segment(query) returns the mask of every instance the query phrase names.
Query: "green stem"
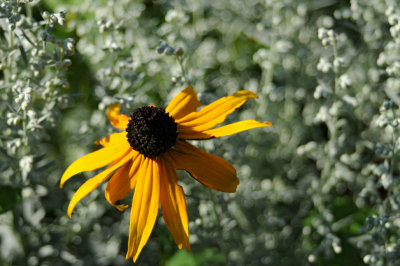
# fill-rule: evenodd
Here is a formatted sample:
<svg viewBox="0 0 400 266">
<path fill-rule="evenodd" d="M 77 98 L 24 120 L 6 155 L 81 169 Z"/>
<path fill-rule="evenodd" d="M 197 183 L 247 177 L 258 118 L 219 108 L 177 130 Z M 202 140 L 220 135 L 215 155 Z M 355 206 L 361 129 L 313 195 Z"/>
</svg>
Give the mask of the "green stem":
<svg viewBox="0 0 400 266">
<path fill-rule="evenodd" d="M 179 56 L 176 56 L 178 62 L 181 70 L 182 75 L 187 83 L 189 84 L 187 85 L 191 85 L 191 83 L 186 74 L 186 72 L 183 62 L 183 57 Z"/>
<path fill-rule="evenodd" d="M 11 78 L 11 73 L 10 68 L 8 64 L 8 61 L 7 63 L 5 59 L 4 61 L 4 57 L 2 61 L 3 62 L 1 62 L 4 68 L 4 79 L 8 85 L 9 82 L 10 84 Z"/>
<path fill-rule="evenodd" d="M 25 4 L 26 9 L 26 13 L 27 17 L 32 18 L 32 8 L 30 4 L 28 3 Z"/>
<path fill-rule="evenodd" d="M 333 70 L 335 75 L 334 86 L 334 95 L 338 89 L 338 76 L 339 70 L 337 66 L 335 66 L 335 61 L 339 58 L 338 53 L 337 45 L 336 40 L 334 35 L 333 39 L 332 44 L 334 60 L 333 63 Z"/>
<path fill-rule="evenodd" d="M 29 144 L 27 130 L 27 114 L 26 110 L 23 110 L 23 120 L 22 124 L 23 128 L 23 143 L 24 147 L 23 151 L 24 155 L 27 155 L 28 153 L 28 146 Z"/>
<path fill-rule="evenodd" d="M 396 127 L 392 126 L 392 131 L 393 129 L 392 136 L 392 142 L 391 140 L 392 148 L 392 155 L 390 167 L 390 173 L 393 177 L 394 173 L 394 168 L 396 156 L 396 141 L 397 143 L 395 136 L 395 128 Z M 396 116 L 395 113 L 394 109 L 392 109 L 393 121 L 394 121 Z"/>
<path fill-rule="evenodd" d="M 9 44 L 11 49 L 13 48 L 14 44 L 14 34 L 13 30 L 9 29 Z"/>
</svg>

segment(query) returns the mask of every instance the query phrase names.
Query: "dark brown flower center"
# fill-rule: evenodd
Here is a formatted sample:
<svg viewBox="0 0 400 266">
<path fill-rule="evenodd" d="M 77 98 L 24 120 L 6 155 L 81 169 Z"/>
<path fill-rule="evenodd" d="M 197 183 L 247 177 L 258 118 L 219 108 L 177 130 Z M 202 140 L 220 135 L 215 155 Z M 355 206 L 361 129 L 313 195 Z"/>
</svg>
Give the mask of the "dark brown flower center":
<svg viewBox="0 0 400 266">
<path fill-rule="evenodd" d="M 164 153 L 173 146 L 175 145 L 178 134 L 177 129 L 177 125 L 172 117 L 161 108 L 150 106 L 145 106 L 138 109 L 132 113 L 131 118 L 126 129 L 128 141 L 133 149 L 147 157 L 156 158 Z"/>
</svg>

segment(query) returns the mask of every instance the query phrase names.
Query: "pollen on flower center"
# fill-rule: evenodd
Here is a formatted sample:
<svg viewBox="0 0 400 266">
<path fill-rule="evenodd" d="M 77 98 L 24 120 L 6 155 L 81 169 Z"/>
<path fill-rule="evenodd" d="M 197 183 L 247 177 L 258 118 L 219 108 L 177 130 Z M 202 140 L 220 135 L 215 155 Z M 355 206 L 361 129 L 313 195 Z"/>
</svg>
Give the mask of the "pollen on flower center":
<svg viewBox="0 0 400 266">
<path fill-rule="evenodd" d="M 132 113 L 131 118 L 126 129 L 128 141 L 133 149 L 147 157 L 156 158 L 164 153 L 173 146 L 175 145 L 178 134 L 177 129 L 177 125 L 172 117 L 161 108 L 152 106 L 145 106 L 138 109 Z"/>
</svg>

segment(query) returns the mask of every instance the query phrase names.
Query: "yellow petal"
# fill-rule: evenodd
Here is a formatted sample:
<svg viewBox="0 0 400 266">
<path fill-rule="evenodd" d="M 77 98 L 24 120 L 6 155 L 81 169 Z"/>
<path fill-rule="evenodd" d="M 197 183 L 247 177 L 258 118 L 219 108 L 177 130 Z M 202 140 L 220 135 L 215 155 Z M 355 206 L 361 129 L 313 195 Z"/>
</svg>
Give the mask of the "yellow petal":
<svg viewBox="0 0 400 266">
<path fill-rule="evenodd" d="M 218 191 L 231 193 L 236 191 L 239 181 L 236 175 L 236 171 L 232 165 L 220 157 L 208 153 L 182 140 L 178 140 L 178 141 L 174 148 L 167 153 L 173 158 L 173 162 L 176 169 L 183 169 L 190 173 L 197 181 L 210 188 Z"/>
<path fill-rule="evenodd" d="M 182 118 L 177 120 L 176 122 L 186 127 L 189 127 L 193 129 L 193 131 L 203 131 L 214 127 L 225 120 L 226 116 L 233 112 L 238 108 L 244 104 L 248 99 L 258 97 L 257 94 L 250 91 L 240 91 L 231 96 L 224 97 L 204 107 L 198 112 L 193 112 Z"/>
<path fill-rule="evenodd" d="M 170 114 L 174 119 L 179 119 L 192 112 L 196 111 L 196 109 L 200 106 L 200 102 L 198 101 L 197 96 L 195 92 L 192 87 L 189 86 L 179 93 L 170 103 L 166 108 L 166 112 Z"/>
<path fill-rule="evenodd" d="M 124 211 L 129 206 L 124 204 L 118 205 L 114 204 L 118 201 L 126 197 L 129 192 L 135 187 L 139 171 L 140 166 L 144 157 L 140 154 L 136 153 L 130 161 L 119 169 L 111 178 L 108 183 L 105 192 L 105 196 L 108 202 L 115 207 L 121 211 Z"/>
<path fill-rule="evenodd" d="M 130 119 L 131 118 L 123 114 L 120 114 L 120 104 L 113 104 L 109 106 L 107 113 L 107 117 L 111 124 L 116 128 L 125 130 L 127 127 Z"/>
<path fill-rule="evenodd" d="M 194 131 L 190 128 L 185 128 L 179 125 L 178 126 L 179 138 L 184 139 L 208 139 L 215 138 L 232 135 L 237 133 L 255 128 L 271 126 L 273 125 L 269 122 L 260 122 L 253 120 L 244 120 L 246 121 L 241 121 L 217 128 L 211 129 L 200 132 Z"/>
<path fill-rule="evenodd" d="M 81 185 L 71 200 L 68 207 L 68 214 L 70 218 L 73 210 L 78 202 L 84 197 L 92 191 L 99 185 L 103 182 L 117 169 L 125 164 L 130 160 L 131 160 L 133 155 L 136 151 L 128 150 L 124 155 L 119 158 L 112 164 L 103 171 L 97 175 L 92 178 L 88 179 L 83 185 Z"/>
<path fill-rule="evenodd" d="M 126 257 L 128 259 L 133 257 L 133 261 L 136 261 L 141 251 L 141 250 L 148 240 L 155 223 L 157 216 L 159 204 L 160 188 L 160 177 L 158 163 L 154 160 L 146 157 L 139 169 L 139 173 L 135 190 L 132 202 L 128 246 L 128 251 Z"/>
<path fill-rule="evenodd" d="M 119 133 L 114 133 L 107 136 L 102 139 L 95 142 L 95 145 L 101 145 L 105 147 L 110 145 L 111 144 L 115 143 L 115 141 L 126 141 L 127 143 L 127 132 L 121 132 Z"/>
<path fill-rule="evenodd" d="M 126 138 L 126 132 L 112 134 L 104 139 L 108 138 L 108 141 L 105 147 L 103 148 L 88 154 L 80 158 L 75 161 L 67 168 L 62 177 L 60 183 L 60 188 L 62 188 L 64 183 L 70 178 L 75 175 L 81 172 L 86 171 L 91 171 L 105 166 L 109 164 L 124 154 L 126 150 L 130 148 L 129 144 Z"/>
<path fill-rule="evenodd" d="M 163 156 L 160 160 L 161 193 L 160 195 L 160 199 L 163 217 L 166 224 L 172 234 L 177 245 L 180 250 L 183 246 L 188 251 L 190 251 L 188 227 L 188 218 L 185 197 L 182 187 L 177 184 L 177 175 L 172 163 L 168 157 L 169 156 Z"/>
</svg>

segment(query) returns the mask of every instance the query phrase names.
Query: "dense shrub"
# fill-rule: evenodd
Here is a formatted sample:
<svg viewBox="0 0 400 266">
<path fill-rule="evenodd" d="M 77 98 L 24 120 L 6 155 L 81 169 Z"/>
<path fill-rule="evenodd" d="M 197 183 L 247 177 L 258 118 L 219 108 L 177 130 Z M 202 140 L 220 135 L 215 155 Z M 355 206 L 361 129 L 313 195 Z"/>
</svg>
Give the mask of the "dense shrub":
<svg viewBox="0 0 400 266">
<path fill-rule="evenodd" d="M 227 194 L 208 190 L 182 172 L 179 181 L 184 188 L 188 204 L 191 253 L 178 250 L 160 215 L 150 239 L 139 258 L 139 265 L 364 265 L 400 265 L 399 166 L 400 44 L 400 6 L 396 0 L 277 1 L 271 0 L 102 1 L 6 0 L 0 4 L 0 86 L 1 90 L 0 119 L 0 265 L 131 265 L 125 258 L 127 247 L 129 212 L 120 212 L 105 202 L 102 187 L 93 192 L 78 205 L 71 220 L 66 213 L 68 203 L 78 186 L 92 174 L 82 174 L 59 190 L 59 180 L 67 165 L 80 156 L 95 149 L 94 142 L 113 130 L 106 118 L 106 107 L 120 102 L 126 115 L 142 105 L 153 104 L 164 106 L 186 85 L 194 86 L 204 104 L 242 89 L 255 91 L 260 96 L 230 116 L 227 122 L 248 119 L 273 122 L 274 127 L 249 131 L 230 137 L 196 143 L 202 148 L 225 158 L 235 166 L 241 181 L 237 193 Z"/>
</svg>

